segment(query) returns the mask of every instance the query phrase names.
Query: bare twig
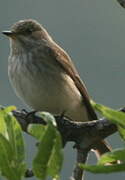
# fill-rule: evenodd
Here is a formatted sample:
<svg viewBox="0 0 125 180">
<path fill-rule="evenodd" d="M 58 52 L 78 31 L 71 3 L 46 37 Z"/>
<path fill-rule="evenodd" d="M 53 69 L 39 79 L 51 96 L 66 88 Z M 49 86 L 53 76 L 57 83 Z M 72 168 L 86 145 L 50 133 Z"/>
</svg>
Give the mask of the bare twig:
<svg viewBox="0 0 125 180">
<path fill-rule="evenodd" d="M 84 149 L 84 152 L 83 150 L 78 148 L 77 151 L 77 157 L 75 167 L 73 171 L 73 173 L 72 178 L 73 176 L 72 180 L 82 180 L 84 177 L 84 170 L 79 167 L 79 163 L 81 163 L 85 164 L 88 156 L 88 154 L 90 150 L 91 149 Z"/>
</svg>

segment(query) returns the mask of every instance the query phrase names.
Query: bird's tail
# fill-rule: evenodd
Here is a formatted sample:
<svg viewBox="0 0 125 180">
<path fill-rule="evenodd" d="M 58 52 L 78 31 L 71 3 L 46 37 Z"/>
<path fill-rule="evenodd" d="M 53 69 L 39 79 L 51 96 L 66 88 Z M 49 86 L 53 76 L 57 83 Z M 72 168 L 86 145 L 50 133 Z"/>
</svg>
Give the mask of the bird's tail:
<svg viewBox="0 0 125 180">
<path fill-rule="evenodd" d="M 102 140 L 103 141 L 99 141 L 98 144 L 97 142 L 94 148 L 93 149 L 98 159 L 100 158 L 100 156 L 107 152 L 110 152 L 111 151 L 111 147 L 110 146 L 106 141 Z"/>
</svg>

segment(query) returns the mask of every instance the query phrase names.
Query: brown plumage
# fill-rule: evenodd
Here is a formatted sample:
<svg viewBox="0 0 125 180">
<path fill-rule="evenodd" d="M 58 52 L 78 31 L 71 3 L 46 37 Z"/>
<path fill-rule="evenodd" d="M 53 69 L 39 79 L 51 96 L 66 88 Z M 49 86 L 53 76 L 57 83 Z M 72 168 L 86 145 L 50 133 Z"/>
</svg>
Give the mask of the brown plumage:
<svg viewBox="0 0 125 180">
<path fill-rule="evenodd" d="M 32 108 L 36 110 L 43 111 L 48 111 L 54 114 L 60 114 L 65 111 L 65 115 L 70 119 L 74 121 L 87 121 L 96 120 L 97 116 L 90 103 L 90 99 L 86 88 L 73 64 L 71 59 L 65 51 L 61 47 L 56 44 L 44 28 L 40 24 L 35 21 L 30 19 L 31 20 L 26 20 L 20 21 L 13 25 L 11 31 L 4 31 L 3 33 L 10 37 L 11 49 L 9 60 L 9 65 L 8 70 L 11 83 L 15 90 L 17 95 L 27 104 Z M 95 144 L 95 149 L 98 149 L 99 155 L 110 150 L 104 141 L 98 142 L 97 147 Z"/>
</svg>

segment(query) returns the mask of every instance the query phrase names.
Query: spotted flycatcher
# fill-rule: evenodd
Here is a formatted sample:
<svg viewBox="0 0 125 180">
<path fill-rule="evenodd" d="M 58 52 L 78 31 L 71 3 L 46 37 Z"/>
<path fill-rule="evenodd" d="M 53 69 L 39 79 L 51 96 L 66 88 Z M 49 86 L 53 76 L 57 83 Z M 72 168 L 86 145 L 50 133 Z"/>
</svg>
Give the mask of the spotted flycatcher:
<svg viewBox="0 0 125 180">
<path fill-rule="evenodd" d="M 54 41 L 48 33 L 39 23 L 31 19 L 26 20 L 22 20 L 18 22 L 13 25 L 11 31 L 4 31 L 3 33 L 9 37 L 10 41 L 10 52 L 8 70 L 9 78 L 12 85 L 17 95 L 28 105 L 33 109 L 37 111 L 47 111 L 53 114 L 60 114 L 65 111 L 65 114 L 70 120 L 75 121 L 80 121 L 84 122 L 87 121 L 96 120 L 97 118 L 96 114 L 93 109 L 90 103 L 90 99 L 86 88 L 73 64 L 71 59 L 65 51 L 58 45 Z M 95 148 L 101 154 L 110 150 L 104 141 L 99 141 Z"/>
</svg>

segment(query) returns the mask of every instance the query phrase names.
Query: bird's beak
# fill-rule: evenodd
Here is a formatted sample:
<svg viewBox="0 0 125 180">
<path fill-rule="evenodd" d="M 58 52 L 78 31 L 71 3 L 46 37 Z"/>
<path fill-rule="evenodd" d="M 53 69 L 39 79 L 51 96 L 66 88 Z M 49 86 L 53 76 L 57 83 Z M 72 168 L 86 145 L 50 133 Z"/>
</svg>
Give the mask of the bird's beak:
<svg viewBox="0 0 125 180">
<path fill-rule="evenodd" d="M 10 31 L 3 31 L 2 33 L 7 36 L 10 37 L 14 36 L 16 34 L 14 32 Z"/>
</svg>

